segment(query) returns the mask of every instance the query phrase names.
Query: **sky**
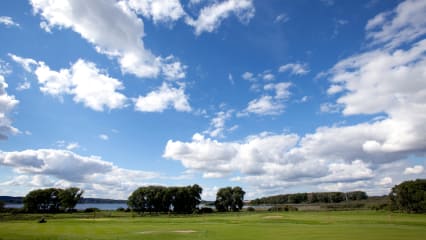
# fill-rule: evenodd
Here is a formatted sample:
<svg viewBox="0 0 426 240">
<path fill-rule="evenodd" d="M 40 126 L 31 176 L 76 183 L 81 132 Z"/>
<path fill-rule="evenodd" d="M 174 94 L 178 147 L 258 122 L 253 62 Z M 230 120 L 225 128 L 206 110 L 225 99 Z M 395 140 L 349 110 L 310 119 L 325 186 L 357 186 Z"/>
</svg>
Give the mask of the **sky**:
<svg viewBox="0 0 426 240">
<path fill-rule="evenodd" d="M 85 197 L 125 199 L 138 187 L 149 185 L 181 186 L 198 183 L 203 189 L 203 199 L 214 200 L 217 189 L 228 186 L 241 186 L 246 192 L 246 199 L 284 193 L 363 190 L 370 195 L 386 195 L 393 186 L 403 181 L 426 177 L 426 1 L 422 0 L 395 1 L 281 0 L 90 0 L 0 1 L 0 195 L 23 196 L 30 190 L 49 187 L 78 187 L 85 190 Z"/>
</svg>

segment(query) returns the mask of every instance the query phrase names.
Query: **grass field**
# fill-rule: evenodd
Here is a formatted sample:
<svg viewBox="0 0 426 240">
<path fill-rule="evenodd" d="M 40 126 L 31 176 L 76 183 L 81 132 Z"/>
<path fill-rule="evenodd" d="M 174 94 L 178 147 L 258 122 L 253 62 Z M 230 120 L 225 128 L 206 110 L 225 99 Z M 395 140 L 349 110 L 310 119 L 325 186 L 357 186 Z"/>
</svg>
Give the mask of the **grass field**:
<svg viewBox="0 0 426 240">
<path fill-rule="evenodd" d="M 360 211 L 343 211 L 339 212 L 332 211 L 328 212 L 292 212 L 272 213 L 268 212 L 256 213 L 220 214 L 185 216 L 155 216 L 133 217 L 129 214 L 121 213 L 102 213 L 95 218 L 93 214 L 80 214 L 54 215 L 46 216 L 47 223 L 41 224 L 36 221 L 40 216 L 36 215 L 26 215 L 26 219 L 12 220 L 4 217 L 0 219 L 0 240 L 13 239 L 146 239 L 216 239 L 220 240 L 233 239 L 254 239 L 258 240 L 277 239 L 313 239 L 317 240 L 324 239 L 355 239 L 359 240 L 380 239 L 390 240 L 395 239 L 408 239 L 412 240 L 419 239 L 426 240 L 426 215 L 420 215 L 398 214 L 386 212 Z"/>
</svg>

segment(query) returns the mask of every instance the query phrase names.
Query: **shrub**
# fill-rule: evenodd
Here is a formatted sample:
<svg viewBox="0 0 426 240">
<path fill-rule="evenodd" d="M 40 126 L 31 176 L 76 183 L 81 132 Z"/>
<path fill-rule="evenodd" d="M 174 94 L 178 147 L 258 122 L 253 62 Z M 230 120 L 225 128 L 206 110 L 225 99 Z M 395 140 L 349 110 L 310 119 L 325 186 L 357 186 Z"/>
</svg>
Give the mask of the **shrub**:
<svg viewBox="0 0 426 240">
<path fill-rule="evenodd" d="M 99 212 L 101 210 L 97 208 L 87 208 L 83 211 L 87 213 L 95 212 Z"/>
<path fill-rule="evenodd" d="M 255 208 L 253 207 L 248 207 L 247 210 L 249 212 L 254 212 L 255 210 Z"/>
<path fill-rule="evenodd" d="M 206 207 L 204 207 L 200 209 L 199 212 L 201 214 L 206 214 L 213 213 L 214 212 L 212 208 Z"/>
</svg>

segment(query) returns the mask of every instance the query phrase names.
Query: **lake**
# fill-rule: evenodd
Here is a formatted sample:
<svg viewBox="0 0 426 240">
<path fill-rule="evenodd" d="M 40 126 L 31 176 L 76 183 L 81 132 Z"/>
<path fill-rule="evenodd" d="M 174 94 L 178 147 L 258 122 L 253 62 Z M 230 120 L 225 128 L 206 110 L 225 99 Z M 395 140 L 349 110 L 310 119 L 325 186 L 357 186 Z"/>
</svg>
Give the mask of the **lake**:
<svg viewBox="0 0 426 240">
<path fill-rule="evenodd" d="M 97 208 L 101 210 L 115 210 L 119 208 L 126 208 L 128 207 L 127 204 L 123 203 L 102 203 L 104 204 L 96 203 L 85 203 L 83 204 L 77 204 L 76 207 L 77 210 L 83 210 L 87 208 Z M 5 208 L 22 208 L 23 206 L 23 204 L 5 204 Z"/>
</svg>

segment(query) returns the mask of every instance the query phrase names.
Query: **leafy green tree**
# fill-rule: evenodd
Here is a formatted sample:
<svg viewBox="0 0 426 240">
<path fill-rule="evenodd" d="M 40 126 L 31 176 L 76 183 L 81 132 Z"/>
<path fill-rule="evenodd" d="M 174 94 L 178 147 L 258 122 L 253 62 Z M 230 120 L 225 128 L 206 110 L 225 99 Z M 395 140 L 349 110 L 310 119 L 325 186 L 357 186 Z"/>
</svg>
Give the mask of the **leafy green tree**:
<svg viewBox="0 0 426 240">
<path fill-rule="evenodd" d="M 52 188 L 42 189 L 34 190 L 30 192 L 25 196 L 23 200 L 25 209 L 30 212 L 58 212 L 60 207 L 60 200 L 59 196 L 62 189 Z"/>
<path fill-rule="evenodd" d="M 245 193 L 241 187 L 226 187 L 218 190 L 216 197 L 215 206 L 217 210 L 218 211 L 222 212 L 227 211 L 238 211 L 242 209 L 243 205 L 244 197 Z"/>
<path fill-rule="evenodd" d="M 5 204 L 3 201 L 0 201 L 0 210 L 1 212 L 4 208 Z"/>
<path fill-rule="evenodd" d="M 396 210 L 400 210 L 405 212 L 416 213 L 426 213 L 426 179 L 418 179 L 414 181 L 405 181 L 400 184 L 393 187 L 389 195 L 391 201 L 391 205 L 392 209 Z"/>
<path fill-rule="evenodd" d="M 61 207 L 69 211 L 73 210 L 78 202 L 81 198 L 84 192 L 84 191 L 78 188 L 74 187 L 70 187 L 59 192 L 59 196 Z"/>
</svg>

